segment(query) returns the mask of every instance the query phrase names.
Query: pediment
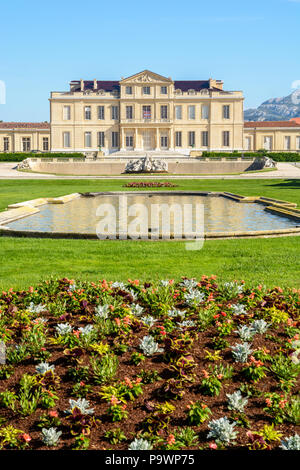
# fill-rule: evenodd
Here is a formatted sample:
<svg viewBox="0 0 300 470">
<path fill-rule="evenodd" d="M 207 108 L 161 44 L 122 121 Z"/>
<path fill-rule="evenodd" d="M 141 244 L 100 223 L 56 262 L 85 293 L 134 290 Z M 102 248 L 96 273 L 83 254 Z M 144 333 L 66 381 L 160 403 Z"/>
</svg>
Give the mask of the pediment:
<svg viewBox="0 0 300 470">
<path fill-rule="evenodd" d="M 165 77 L 155 73 L 148 70 L 144 70 L 144 71 L 129 77 L 122 80 L 119 82 L 123 84 L 128 83 L 166 83 L 168 84 L 173 83 L 172 79 L 170 78 Z"/>
</svg>

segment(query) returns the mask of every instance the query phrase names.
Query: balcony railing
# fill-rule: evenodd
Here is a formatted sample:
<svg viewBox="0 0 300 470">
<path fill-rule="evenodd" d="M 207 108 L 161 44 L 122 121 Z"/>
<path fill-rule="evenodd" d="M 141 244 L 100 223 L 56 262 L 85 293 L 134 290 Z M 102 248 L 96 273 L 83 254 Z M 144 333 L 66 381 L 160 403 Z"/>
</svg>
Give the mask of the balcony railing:
<svg viewBox="0 0 300 470">
<path fill-rule="evenodd" d="M 130 119 L 121 119 L 120 123 L 171 123 L 172 121 L 173 120 L 167 119 L 161 119 L 147 118 L 137 119 L 134 118 Z"/>
</svg>

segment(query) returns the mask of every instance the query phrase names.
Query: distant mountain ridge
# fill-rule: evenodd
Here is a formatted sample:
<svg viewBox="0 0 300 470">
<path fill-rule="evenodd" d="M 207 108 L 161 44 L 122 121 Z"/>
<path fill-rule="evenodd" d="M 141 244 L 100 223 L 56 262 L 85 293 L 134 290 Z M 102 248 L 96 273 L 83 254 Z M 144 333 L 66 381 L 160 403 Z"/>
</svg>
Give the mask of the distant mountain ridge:
<svg viewBox="0 0 300 470">
<path fill-rule="evenodd" d="M 279 98 L 272 98 L 262 103 L 259 107 L 247 109 L 244 113 L 244 117 L 245 121 L 277 121 L 290 120 L 291 118 L 300 117 L 300 90 L 296 90 L 296 91 L 285 97 Z"/>
</svg>

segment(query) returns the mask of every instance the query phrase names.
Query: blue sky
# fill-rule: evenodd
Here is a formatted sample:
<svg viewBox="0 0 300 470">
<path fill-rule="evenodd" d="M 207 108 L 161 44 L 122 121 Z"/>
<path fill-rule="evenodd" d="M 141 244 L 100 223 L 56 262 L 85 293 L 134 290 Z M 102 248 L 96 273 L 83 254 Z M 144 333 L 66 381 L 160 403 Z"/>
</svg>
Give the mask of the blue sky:
<svg viewBox="0 0 300 470">
<path fill-rule="evenodd" d="M 69 81 L 82 78 L 91 79 L 117 80 L 145 69 L 179 80 L 186 79 L 206 79 L 210 77 L 224 80 L 225 89 L 243 90 L 245 95 L 245 108 L 256 106 L 268 98 L 289 95 L 292 82 L 300 79 L 299 42 L 300 0 L 252 0 L 248 1 L 218 0 L 210 1 L 194 0 L 153 0 L 146 2 L 142 0 L 115 1 L 53 0 L 48 2 L 15 0 L 2 2 L 1 12 L 0 42 L 1 46 L 0 79 L 6 83 L 6 104 L 0 104 L 0 121 L 40 121 L 49 120 L 49 91 L 59 91 L 68 89 Z"/>
</svg>

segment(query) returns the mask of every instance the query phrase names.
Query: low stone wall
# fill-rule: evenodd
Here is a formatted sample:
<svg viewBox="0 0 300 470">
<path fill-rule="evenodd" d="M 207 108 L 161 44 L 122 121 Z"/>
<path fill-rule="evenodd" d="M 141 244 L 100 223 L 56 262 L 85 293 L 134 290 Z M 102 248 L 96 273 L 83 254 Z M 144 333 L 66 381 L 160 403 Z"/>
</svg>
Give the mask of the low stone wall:
<svg viewBox="0 0 300 470">
<path fill-rule="evenodd" d="M 73 160 L 72 162 L 60 161 L 53 159 L 53 161 L 44 161 L 47 159 L 32 159 L 28 161 L 29 166 L 32 171 L 46 173 L 70 175 L 80 175 L 84 176 L 103 175 L 119 175 L 124 173 L 125 167 L 128 160 L 121 160 L 113 161 L 108 158 L 106 158 L 101 161 L 79 161 Z M 251 170 L 258 170 L 263 168 L 263 163 L 260 159 L 254 160 L 227 160 L 223 159 L 212 161 L 208 160 L 202 161 L 195 159 L 190 161 L 168 160 L 168 174 L 222 174 L 239 173 Z"/>
</svg>

